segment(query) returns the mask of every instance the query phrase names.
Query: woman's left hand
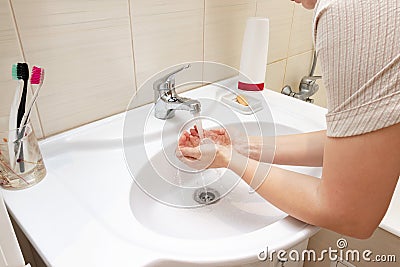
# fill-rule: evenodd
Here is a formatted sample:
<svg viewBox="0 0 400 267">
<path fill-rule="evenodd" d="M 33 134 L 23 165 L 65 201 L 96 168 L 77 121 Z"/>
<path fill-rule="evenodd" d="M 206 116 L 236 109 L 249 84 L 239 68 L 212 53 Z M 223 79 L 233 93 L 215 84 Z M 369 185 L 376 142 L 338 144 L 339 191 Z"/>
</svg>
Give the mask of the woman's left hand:
<svg viewBox="0 0 400 267">
<path fill-rule="evenodd" d="M 217 168 L 226 168 L 229 164 L 232 152 L 231 142 L 228 135 L 224 129 L 208 130 L 204 130 L 204 138 L 201 142 L 196 126 L 189 132 L 184 132 L 180 138 L 179 141 L 177 153 L 177 157 L 183 162 L 194 169 Z"/>
</svg>

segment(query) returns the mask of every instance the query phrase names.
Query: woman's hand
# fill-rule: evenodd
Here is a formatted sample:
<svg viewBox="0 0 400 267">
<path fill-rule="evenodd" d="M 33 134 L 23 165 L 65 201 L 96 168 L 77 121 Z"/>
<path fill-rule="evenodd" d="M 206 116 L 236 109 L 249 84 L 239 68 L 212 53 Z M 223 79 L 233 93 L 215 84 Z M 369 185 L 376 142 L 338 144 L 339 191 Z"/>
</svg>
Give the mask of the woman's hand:
<svg viewBox="0 0 400 267">
<path fill-rule="evenodd" d="M 225 129 L 221 128 L 220 129 L 204 130 L 203 129 L 203 134 L 204 134 L 203 138 L 211 140 L 214 144 L 223 145 L 230 145 L 231 141 L 229 136 Z M 189 132 L 184 132 L 180 138 L 179 141 L 179 147 L 185 146 L 186 147 L 196 147 L 200 145 L 200 138 L 198 130 L 196 125 L 195 124 L 194 128 L 190 129 Z"/>
<path fill-rule="evenodd" d="M 226 168 L 229 164 L 232 152 L 231 141 L 225 129 L 204 130 L 204 137 L 201 142 L 197 128 L 196 126 L 189 132 L 184 132 L 180 138 L 179 141 L 177 153 L 177 157 L 183 162 L 194 169 L 217 168 Z"/>
</svg>

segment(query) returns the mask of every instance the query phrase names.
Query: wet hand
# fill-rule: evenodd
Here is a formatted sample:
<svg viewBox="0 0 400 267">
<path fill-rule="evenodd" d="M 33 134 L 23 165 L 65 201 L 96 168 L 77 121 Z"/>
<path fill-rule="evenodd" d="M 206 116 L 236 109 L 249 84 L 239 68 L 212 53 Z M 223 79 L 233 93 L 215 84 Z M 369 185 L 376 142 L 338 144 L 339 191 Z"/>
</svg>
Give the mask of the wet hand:
<svg viewBox="0 0 400 267">
<path fill-rule="evenodd" d="M 195 169 L 218 168 L 228 167 L 232 152 L 231 141 L 226 131 L 222 129 L 204 130 L 204 138 L 201 142 L 196 126 L 188 132 L 184 132 L 180 138 L 177 151 L 177 156 L 182 162 Z"/>
<path fill-rule="evenodd" d="M 203 130 L 204 136 L 205 137 L 202 138 L 211 140 L 214 144 L 223 145 L 230 145 L 231 141 L 229 136 L 225 129 L 221 128 L 219 129 Z M 195 128 L 190 129 L 189 132 L 184 132 L 180 137 L 178 146 L 181 147 L 196 147 L 200 145 L 200 138 L 198 130 L 196 126 L 193 127 Z"/>
</svg>

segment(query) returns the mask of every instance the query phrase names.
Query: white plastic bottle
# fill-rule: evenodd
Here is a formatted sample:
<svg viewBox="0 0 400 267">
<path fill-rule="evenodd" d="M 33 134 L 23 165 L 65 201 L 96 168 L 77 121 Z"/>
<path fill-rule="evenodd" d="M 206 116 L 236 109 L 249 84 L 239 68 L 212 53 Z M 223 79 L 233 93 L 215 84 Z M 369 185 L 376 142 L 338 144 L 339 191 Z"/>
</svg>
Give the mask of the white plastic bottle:
<svg viewBox="0 0 400 267">
<path fill-rule="evenodd" d="M 246 91 L 259 91 L 263 90 L 264 86 L 267 61 L 269 36 L 269 19 L 264 17 L 250 17 L 247 21 L 243 40 L 240 67 L 240 72 L 239 76 L 238 89 Z"/>
</svg>

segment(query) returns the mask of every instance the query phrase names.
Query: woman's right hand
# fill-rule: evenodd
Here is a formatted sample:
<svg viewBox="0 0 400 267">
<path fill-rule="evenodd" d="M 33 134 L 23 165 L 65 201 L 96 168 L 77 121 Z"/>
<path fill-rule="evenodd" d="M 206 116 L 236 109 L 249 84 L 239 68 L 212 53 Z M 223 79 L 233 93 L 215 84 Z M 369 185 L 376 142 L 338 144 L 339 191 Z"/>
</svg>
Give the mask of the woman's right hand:
<svg viewBox="0 0 400 267">
<path fill-rule="evenodd" d="M 229 164 L 232 152 L 231 141 L 225 129 L 220 129 L 204 130 L 204 138 L 201 142 L 198 131 L 196 126 L 188 132 L 185 131 L 180 137 L 178 145 L 177 156 L 182 162 L 195 169 L 216 168 L 226 168 Z"/>
<path fill-rule="evenodd" d="M 254 136 L 236 135 L 234 130 L 231 131 L 232 136 L 229 135 L 227 130 L 223 128 L 218 129 L 204 130 L 204 138 L 212 141 L 215 145 L 230 146 L 238 153 L 245 156 L 258 161 L 262 161 L 262 156 L 263 148 L 270 142 L 261 136 Z M 184 132 L 180 138 L 179 142 L 179 146 L 196 147 L 200 145 L 200 139 L 198 130 L 196 126 L 191 129 L 187 132 Z M 275 149 L 272 146 L 271 149 Z"/>
<path fill-rule="evenodd" d="M 203 130 L 203 134 L 204 134 L 203 138 L 211 140 L 214 144 L 219 145 L 228 146 L 226 145 L 231 145 L 231 141 L 230 137 L 226 131 L 225 129 L 221 128 L 219 129 Z M 197 126 L 195 124 L 194 128 L 190 129 L 189 132 L 184 131 L 179 140 L 179 146 L 181 146 L 196 147 L 200 145 L 200 138 Z"/>
</svg>

